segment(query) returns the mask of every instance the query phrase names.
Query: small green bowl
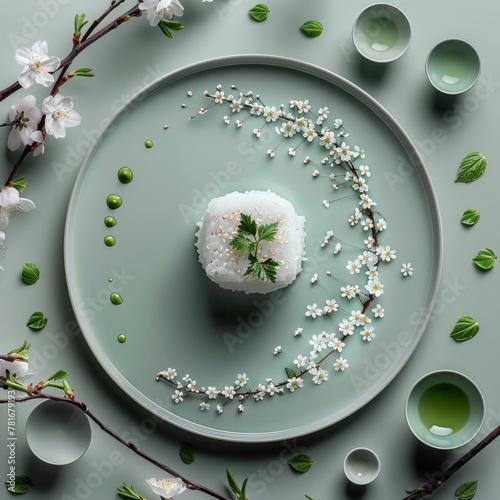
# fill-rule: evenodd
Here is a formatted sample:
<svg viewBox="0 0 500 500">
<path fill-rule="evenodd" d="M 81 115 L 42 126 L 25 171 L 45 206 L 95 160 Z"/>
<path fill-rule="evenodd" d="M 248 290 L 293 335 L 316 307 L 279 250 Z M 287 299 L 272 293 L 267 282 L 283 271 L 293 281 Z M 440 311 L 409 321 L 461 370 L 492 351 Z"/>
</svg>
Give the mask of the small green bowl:
<svg viewBox="0 0 500 500">
<path fill-rule="evenodd" d="M 427 57 L 425 67 L 427 76 L 431 84 L 438 90 L 446 94 L 453 95 L 458 95 L 472 88 L 479 79 L 481 71 L 480 59 L 475 49 L 468 43 L 463 40 L 457 39 L 449 39 L 441 42 L 433 48 Z"/>
<path fill-rule="evenodd" d="M 352 36 L 353 42 L 358 52 L 368 60 L 379 63 L 385 63 L 393 61 L 402 56 L 408 49 L 411 43 L 411 27 L 408 19 L 403 12 L 391 4 L 383 3 L 377 3 L 368 7 L 361 12 L 354 23 L 352 31 Z"/>
<path fill-rule="evenodd" d="M 37 406 L 30 414 L 26 423 L 26 436 L 28 444 L 33 453 L 41 460 L 51 465 L 66 465 L 74 462 L 84 455 L 90 445 L 91 437 L 91 429 L 88 417 L 82 410 L 70 403 L 59 401 L 47 400 Z"/>
<path fill-rule="evenodd" d="M 450 370 L 439 370 L 428 374 L 418 380 L 411 390 L 406 400 L 405 411 L 406 420 L 411 431 L 422 442 L 431 447 L 444 450 L 454 449 L 469 443 L 479 432 L 483 424 L 485 416 L 485 402 L 479 389 L 473 381 L 463 374 Z"/>
</svg>

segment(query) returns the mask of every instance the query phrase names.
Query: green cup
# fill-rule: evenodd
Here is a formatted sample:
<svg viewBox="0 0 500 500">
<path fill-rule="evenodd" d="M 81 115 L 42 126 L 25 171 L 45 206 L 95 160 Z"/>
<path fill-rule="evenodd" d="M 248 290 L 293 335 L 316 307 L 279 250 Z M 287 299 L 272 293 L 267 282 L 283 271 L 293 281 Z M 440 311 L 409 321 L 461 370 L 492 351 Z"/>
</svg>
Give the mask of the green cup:
<svg viewBox="0 0 500 500">
<path fill-rule="evenodd" d="M 52 465 L 67 465 L 79 459 L 88 449 L 91 439 L 91 431 L 89 419 L 83 411 L 70 403 L 61 401 L 47 400 L 37 406 L 30 414 L 26 423 L 26 436 L 28 444 L 33 453 L 41 460 Z"/>
<path fill-rule="evenodd" d="M 479 432 L 483 424 L 485 416 L 485 405 L 483 397 L 479 389 L 473 381 L 462 373 L 450 370 L 438 370 L 430 373 L 418 380 L 411 390 L 406 400 L 405 411 L 406 420 L 411 431 L 422 442 L 431 447 L 444 450 L 454 449 L 469 443 Z"/>
<path fill-rule="evenodd" d="M 352 29 L 352 36 L 353 42 L 357 50 L 362 56 L 371 61 L 379 63 L 385 63 L 393 61 L 401 57 L 408 49 L 411 43 L 411 27 L 408 19 L 402 11 L 393 5 L 385 3 L 377 3 L 366 8 L 360 13 L 355 22 Z"/>
<path fill-rule="evenodd" d="M 425 67 L 427 76 L 431 84 L 438 90 L 443 93 L 450 95 L 458 95 L 472 88 L 478 80 L 480 75 L 480 59 L 475 49 L 468 43 L 459 39 L 449 39 L 441 42 L 432 49 L 427 58 Z"/>
</svg>

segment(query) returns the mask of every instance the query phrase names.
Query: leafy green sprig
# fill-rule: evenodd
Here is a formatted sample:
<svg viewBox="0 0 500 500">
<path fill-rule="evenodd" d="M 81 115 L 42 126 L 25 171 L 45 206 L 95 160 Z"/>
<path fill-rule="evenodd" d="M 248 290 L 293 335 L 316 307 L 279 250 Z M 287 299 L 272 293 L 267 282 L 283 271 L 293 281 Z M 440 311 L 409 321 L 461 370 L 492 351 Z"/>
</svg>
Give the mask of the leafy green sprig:
<svg viewBox="0 0 500 500">
<path fill-rule="evenodd" d="M 279 263 L 277 260 L 270 258 L 263 260 L 258 257 L 259 246 L 262 241 L 266 241 L 271 242 L 275 240 L 278 230 L 278 222 L 267 224 L 258 225 L 256 221 L 248 214 L 241 214 L 237 235 L 233 239 L 230 243 L 231 247 L 243 253 L 248 253 L 249 265 L 244 276 L 254 276 L 264 281 L 276 282 L 276 273 Z"/>
</svg>

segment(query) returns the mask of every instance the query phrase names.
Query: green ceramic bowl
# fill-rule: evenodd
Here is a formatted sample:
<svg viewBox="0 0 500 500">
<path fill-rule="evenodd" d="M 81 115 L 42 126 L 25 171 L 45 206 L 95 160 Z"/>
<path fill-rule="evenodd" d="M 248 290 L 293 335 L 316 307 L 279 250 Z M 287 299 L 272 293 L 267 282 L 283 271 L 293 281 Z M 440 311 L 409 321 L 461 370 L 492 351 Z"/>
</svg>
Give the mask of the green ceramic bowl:
<svg viewBox="0 0 500 500">
<path fill-rule="evenodd" d="M 408 19 L 402 11 L 392 5 L 384 3 L 378 3 L 370 6 L 363 10 L 358 17 L 353 25 L 352 34 L 353 42 L 359 53 L 367 59 L 374 62 L 383 63 L 394 61 L 403 55 L 408 49 L 411 43 L 411 27 Z"/>
<path fill-rule="evenodd" d="M 90 423 L 85 413 L 77 407 L 69 403 L 47 400 L 40 404 L 30 413 L 26 425 L 26 436 L 28 444 L 33 453 L 41 460 L 52 465 L 67 465 L 79 459 L 88 449 L 91 439 L 91 432 Z"/>
<path fill-rule="evenodd" d="M 475 49 L 468 43 L 459 39 L 449 39 L 441 42 L 432 49 L 427 58 L 425 67 L 427 76 L 432 85 L 438 90 L 446 94 L 455 95 L 462 93 L 470 89 L 478 81 L 481 70 L 479 57 Z"/>
<path fill-rule="evenodd" d="M 448 370 L 440 370 L 428 374 L 423 377 L 413 386 L 406 400 L 405 409 L 406 420 L 411 430 L 420 441 L 434 448 L 443 449 L 453 449 L 464 445 L 471 441 L 479 432 L 483 424 L 485 416 L 485 405 L 483 397 L 479 389 L 471 379 L 459 372 Z"/>
</svg>

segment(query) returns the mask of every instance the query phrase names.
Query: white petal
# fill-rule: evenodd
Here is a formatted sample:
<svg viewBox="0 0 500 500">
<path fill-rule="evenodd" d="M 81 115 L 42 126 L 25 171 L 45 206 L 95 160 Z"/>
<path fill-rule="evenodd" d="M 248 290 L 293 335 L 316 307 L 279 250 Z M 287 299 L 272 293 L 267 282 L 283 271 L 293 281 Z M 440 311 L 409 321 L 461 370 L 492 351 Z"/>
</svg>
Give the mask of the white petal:
<svg viewBox="0 0 500 500">
<path fill-rule="evenodd" d="M 35 73 L 31 70 L 29 68 L 25 68 L 21 73 L 18 78 L 18 81 L 21 86 L 25 89 L 30 87 L 35 81 Z"/>
<path fill-rule="evenodd" d="M 20 203 L 19 203 L 18 207 L 24 212 L 28 212 L 36 208 L 35 204 L 30 200 L 25 198 L 19 198 Z"/>
<path fill-rule="evenodd" d="M 10 151 L 14 151 L 20 148 L 22 144 L 21 135 L 20 135 L 18 130 L 13 129 L 9 134 L 7 141 L 7 146 Z"/>
<path fill-rule="evenodd" d="M 35 81 L 45 87 L 49 87 L 50 85 L 54 83 L 54 79 L 52 75 L 49 73 L 41 72 L 39 72 L 35 74 Z"/>
<path fill-rule="evenodd" d="M 45 61 L 43 62 L 43 66 L 46 70 L 51 72 L 57 70 L 60 64 L 60 60 L 58 57 L 52 56 Z"/>
<path fill-rule="evenodd" d="M 24 66 L 28 66 L 31 62 L 31 52 L 29 49 L 25 48 L 20 48 L 22 49 L 17 49 L 15 53 L 15 61 Z"/>
<path fill-rule="evenodd" d="M 56 105 L 55 100 L 53 96 L 47 96 L 42 103 L 42 112 L 45 114 L 49 114 L 53 113 L 56 109 Z"/>
<path fill-rule="evenodd" d="M 47 55 L 48 53 L 48 46 L 46 41 L 37 41 L 32 47 L 32 52 L 36 54 L 43 55 Z"/>
<path fill-rule="evenodd" d="M 71 127 L 78 126 L 81 122 L 81 115 L 75 111 L 71 110 L 68 114 L 65 123 L 64 122 L 65 127 Z"/>
</svg>

